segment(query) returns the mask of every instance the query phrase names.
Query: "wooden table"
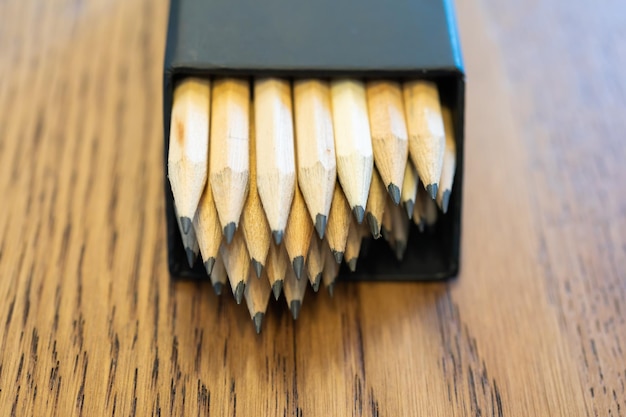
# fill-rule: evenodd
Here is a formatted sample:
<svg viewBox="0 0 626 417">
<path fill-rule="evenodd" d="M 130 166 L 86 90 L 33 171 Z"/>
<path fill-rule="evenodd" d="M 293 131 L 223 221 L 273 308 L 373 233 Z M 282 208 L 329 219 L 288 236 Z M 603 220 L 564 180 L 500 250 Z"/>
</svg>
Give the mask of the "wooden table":
<svg viewBox="0 0 626 417">
<path fill-rule="evenodd" d="M 162 180 L 161 75 L 168 2 L 148 0 L 4 0 L 0 8 L 0 415 L 117 415 L 204 415 L 405 416 L 626 416 L 626 102 L 626 14 L 621 0 L 589 2 L 458 0 L 457 9 L 468 77 L 467 133 L 462 272 L 458 280 L 443 284 L 393 283 L 339 284 L 332 299 L 324 292 L 307 294 L 299 320 L 294 323 L 283 305 L 272 305 L 260 337 L 255 334 L 246 309 L 226 297 L 216 298 L 208 284 L 171 283 L 167 271 Z"/>
</svg>

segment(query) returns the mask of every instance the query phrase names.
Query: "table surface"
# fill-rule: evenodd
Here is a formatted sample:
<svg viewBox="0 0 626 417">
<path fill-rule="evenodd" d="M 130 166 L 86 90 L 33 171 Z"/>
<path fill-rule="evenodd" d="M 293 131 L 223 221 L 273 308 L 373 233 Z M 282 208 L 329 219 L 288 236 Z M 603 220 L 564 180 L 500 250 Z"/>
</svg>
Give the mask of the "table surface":
<svg viewBox="0 0 626 417">
<path fill-rule="evenodd" d="M 622 0 L 593 1 L 457 0 L 457 11 L 467 70 L 466 154 L 461 275 L 450 283 L 370 283 L 337 285 L 333 299 L 324 292 L 307 294 L 299 320 L 294 323 L 283 305 L 272 304 L 261 335 L 256 335 L 245 307 L 215 296 L 209 284 L 171 283 L 167 272 L 162 179 L 161 78 L 167 11 L 165 0 L 0 0 L 0 337 L 0 415 L 201 415 L 542 416 L 626 416 L 626 115 L 626 16 Z"/>
</svg>

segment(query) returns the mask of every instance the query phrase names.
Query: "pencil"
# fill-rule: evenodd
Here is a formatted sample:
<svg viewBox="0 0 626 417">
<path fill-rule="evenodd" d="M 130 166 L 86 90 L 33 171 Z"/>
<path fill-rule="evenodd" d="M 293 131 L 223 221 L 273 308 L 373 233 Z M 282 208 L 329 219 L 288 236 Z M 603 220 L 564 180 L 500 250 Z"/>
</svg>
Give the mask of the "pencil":
<svg viewBox="0 0 626 417">
<path fill-rule="evenodd" d="M 408 218 L 411 219 L 413 215 L 414 207 L 416 199 L 419 180 L 417 172 L 412 162 L 413 161 L 408 161 L 405 168 L 403 185 L 401 195 L 401 201 L 406 211 Z"/>
<path fill-rule="evenodd" d="M 386 198 L 385 203 L 385 207 L 382 220 L 381 231 L 383 238 L 395 249 L 395 242 L 394 237 L 392 232 L 393 230 L 393 210 L 391 209 L 394 205 L 392 201 L 388 198 Z"/>
<path fill-rule="evenodd" d="M 276 243 L 281 243 L 286 225 L 293 196 L 296 178 L 295 169 L 294 142 L 291 90 L 289 82 L 282 80 L 270 78 L 254 80 L 256 142 L 257 176 L 257 187 L 269 225 Z"/>
<path fill-rule="evenodd" d="M 292 313 L 294 320 L 298 318 L 308 283 L 306 279 L 299 279 L 295 276 L 295 272 L 291 268 L 287 268 L 286 274 L 285 276 L 283 289 L 288 306 Z"/>
<path fill-rule="evenodd" d="M 231 242 L 239 221 L 248 190 L 249 168 L 249 113 L 250 95 L 248 80 L 227 78 L 218 78 L 213 82 L 212 95 L 210 141 L 209 179 L 213 192 L 216 207 L 227 244 Z"/>
<path fill-rule="evenodd" d="M 199 251 L 199 245 L 197 240 L 196 233 L 193 227 L 186 233 L 183 230 L 182 217 L 178 215 L 177 211 L 175 208 L 177 222 L 181 236 L 181 238 L 187 258 L 188 263 L 190 267 L 193 267 L 197 258 Z"/>
<path fill-rule="evenodd" d="M 327 242 L 322 240 L 322 253 L 324 257 L 324 266 L 322 278 L 324 285 L 332 298 L 334 291 L 335 281 L 338 275 L 339 269 L 339 264 L 335 260 L 335 258 Z"/>
<path fill-rule="evenodd" d="M 392 204 L 390 205 L 392 222 L 392 232 L 393 237 L 395 254 L 398 261 L 402 261 L 406 250 L 408 240 L 410 221 L 405 211 L 402 207 Z M 434 202 L 431 198 L 430 202 Z"/>
<path fill-rule="evenodd" d="M 427 193 L 422 187 L 418 187 L 418 191 L 416 197 L 413 213 L 412 219 L 415 225 L 419 228 L 420 232 L 423 232 L 425 228 L 425 204 L 426 200 L 430 198 Z"/>
<path fill-rule="evenodd" d="M 302 80 L 294 82 L 294 106 L 296 147 L 298 178 L 298 182 L 313 223 L 321 240 L 324 236 L 336 179 L 336 164 L 330 92 L 328 83 L 317 80 Z"/>
<path fill-rule="evenodd" d="M 258 277 L 260 277 L 265 264 L 270 245 L 271 235 L 267 221 L 257 189 L 256 150 L 256 142 L 254 124 L 254 117 L 250 117 L 250 130 L 249 161 L 250 176 L 249 177 L 249 190 L 241 218 L 241 227 L 250 257 L 253 268 Z M 254 103 L 251 104 L 253 109 Z"/>
<path fill-rule="evenodd" d="M 300 279 L 306 260 L 313 231 L 313 226 L 307 209 L 306 204 L 297 184 L 296 183 L 294 196 L 285 232 L 284 241 L 285 247 L 297 278 Z"/>
<path fill-rule="evenodd" d="M 445 136 L 438 91 L 435 83 L 421 80 L 406 82 L 403 87 L 407 126 L 409 135 L 409 150 L 411 158 L 417 170 L 419 177 L 432 199 L 436 198 L 442 168 L 445 143 Z"/>
<path fill-rule="evenodd" d="M 240 229 L 236 231 L 230 244 L 222 244 L 220 251 L 226 269 L 233 294 L 237 304 L 241 304 L 245 288 L 245 284 L 248 278 L 250 263 L 249 257 L 242 234 Z"/>
<path fill-rule="evenodd" d="M 430 198 L 424 197 L 423 200 L 424 218 L 425 226 L 431 228 L 436 224 L 438 216 L 438 211 L 436 202 Z"/>
<path fill-rule="evenodd" d="M 362 238 L 360 226 L 353 217 L 351 220 L 348 233 L 344 259 L 345 259 L 351 272 L 355 272 L 361 246 Z"/>
<path fill-rule="evenodd" d="M 387 198 L 384 184 L 376 168 L 373 169 L 372 179 L 366 208 L 367 212 L 367 221 L 369 225 L 371 233 L 374 239 L 380 238 L 381 234 L 381 226 Z"/>
<path fill-rule="evenodd" d="M 324 258 L 322 255 L 321 247 L 322 243 L 316 234 L 312 234 L 307 259 L 307 271 L 310 282 L 314 292 L 317 292 L 322 279 L 322 275 L 324 264 Z"/>
<path fill-rule="evenodd" d="M 363 83 L 355 80 L 336 80 L 331 83 L 331 90 L 335 144 L 338 177 L 349 204 L 359 224 L 363 221 L 371 180 L 373 165 L 373 155 L 365 89 Z"/>
<path fill-rule="evenodd" d="M 224 263 L 222 257 L 218 255 L 216 259 L 210 275 L 210 279 L 213 286 L 214 290 L 217 295 L 221 295 L 222 289 L 224 285 L 226 285 L 228 278 Z"/>
<path fill-rule="evenodd" d="M 210 91 L 210 82 L 204 79 L 194 78 L 186 78 L 179 82 L 174 91 L 171 116 L 170 137 L 168 153 L 168 174 L 183 236 L 192 231 L 193 221 L 207 178 L 207 169 L 209 130 Z"/>
<path fill-rule="evenodd" d="M 327 227 L 326 238 L 335 260 L 339 264 L 341 263 L 344 255 L 350 221 L 350 208 L 338 182 L 335 186 Z"/>
<path fill-rule="evenodd" d="M 256 276 L 252 269 L 250 269 L 248 279 L 245 288 L 244 295 L 249 312 L 254 324 L 257 335 L 260 333 L 263 319 L 268 305 L 271 289 L 267 277 L 265 276 L 260 279 Z"/>
<path fill-rule="evenodd" d="M 399 83 L 388 81 L 369 81 L 366 86 L 368 110 L 374 160 L 376 167 L 395 205 L 400 203 L 401 192 L 408 153 L 408 135 L 406 125 L 402 91 Z"/>
<path fill-rule="evenodd" d="M 276 245 L 275 242 L 271 241 L 265 268 L 275 299 L 278 300 L 282 290 L 285 275 L 289 265 L 288 266 L 289 261 L 287 253 L 283 245 Z"/>
<path fill-rule="evenodd" d="M 443 106 L 442 111 L 446 139 L 442 172 L 440 182 L 440 186 L 437 195 L 437 202 L 443 213 L 446 213 L 448 209 L 449 201 L 455 173 L 456 165 L 456 145 L 454 135 L 452 116 L 450 111 L 447 107 Z"/>
<path fill-rule="evenodd" d="M 222 241 L 222 231 L 220 225 L 211 187 L 208 181 L 207 182 L 198 206 L 197 212 L 194 218 L 193 223 L 196 236 L 206 271 L 210 275 L 219 253 L 219 248 Z"/>
</svg>

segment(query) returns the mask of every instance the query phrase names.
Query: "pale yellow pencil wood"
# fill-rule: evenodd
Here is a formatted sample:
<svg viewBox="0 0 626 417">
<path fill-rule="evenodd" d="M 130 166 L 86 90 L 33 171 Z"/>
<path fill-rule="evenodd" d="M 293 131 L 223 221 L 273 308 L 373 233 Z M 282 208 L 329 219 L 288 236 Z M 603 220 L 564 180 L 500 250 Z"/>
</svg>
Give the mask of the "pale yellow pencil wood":
<svg viewBox="0 0 626 417">
<path fill-rule="evenodd" d="M 307 259 L 307 271 L 310 282 L 313 288 L 318 288 L 321 281 L 324 265 L 324 257 L 322 253 L 322 243 L 316 234 L 312 234 Z"/>
<path fill-rule="evenodd" d="M 305 292 L 308 285 L 308 279 L 298 279 L 295 274 L 292 268 L 287 268 L 283 288 L 287 304 L 294 318 L 297 319 L 302 305 Z"/>
<path fill-rule="evenodd" d="M 217 256 L 210 275 L 210 279 L 213 286 L 215 292 L 220 295 L 228 280 L 228 276 L 227 273 L 222 256 L 218 254 Z"/>
<path fill-rule="evenodd" d="M 442 172 L 437 195 L 437 203 L 444 213 L 447 212 L 448 205 L 454 179 L 456 164 L 456 144 L 454 134 L 452 115 L 450 109 L 442 105 L 442 112 L 446 139 Z"/>
<path fill-rule="evenodd" d="M 279 295 L 282 286 L 287 269 L 289 269 L 289 259 L 284 245 L 278 245 L 273 241 L 271 241 L 266 263 L 267 276 L 273 291 L 276 290 Z M 275 296 L 277 299 L 276 293 Z"/>
<path fill-rule="evenodd" d="M 324 285 L 331 294 L 332 295 L 333 288 L 337 277 L 338 276 L 340 264 L 337 263 L 331 249 L 330 248 L 327 241 L 323 240 L 322 243 L 322 253 L 324 257 L 324 266 L 322 278 Z"/>
<path fill-rule="evenodd" d="M 204 189 L 193 224 L 196 236 L 205 267 L 210 274 L 215 261 L 218 256 L 220 245 L 222 241 L 222 233 L 213 197 L 213 193 L 210 184 L 207 182 Z"/>
<path fill-rule="evenodd" d="M 271 288 L 267 278 L 264 273 L 261 278 L 257 277 L 255 273 L 250 269 L 249 274 L 244 293 L 247 307 L 251 317 L 254 321 L 255 315 L 260 313 L 264 315 L 266 311 L 271 293 Z"/>
<path fill-rule="evenodd" d="M 401 202 L 410 218 L 412 218 L 419 184 L 419 178 L 415 167 L 411 160 L 409 160 L 406 165 L 404 174 L 404 178 L 401 195 Z"/>
<path fill-rule="evenodd" d="M 307 209 L 306 204 L 297 184 L 296 184 L 294 196 L 285 232 L 284 241 L 284 245 L 287 251 L 290 260 L 298 278 L 300 278 L 301 272 L 304 268 L 309 249 L 311 238 L 313 234 L 313 225 Z"/>
<path fill-rule="evenodd" d="M 339 184 L 336 184 L 333 197 L 327 228 L 326 239 L 334 255 L 337 262 L 340 263 L 343 258 L 350 222 L 350 208 L 343 192 Z"/>
<path fill-rule="evenodd" d="M 367 216 L 367 221 L 369 225 L 372 236 L 377 240 L 381 235 L 381 226 L 386 205 L 387 193 L 383 182 L 376 168 L 373 171 L 372 179 L 366 208 Z"/>
<path fill-rule="evenodd" d="M 348 264 L 350 270 L 353 272 L 355 271 L 357 262 L 359 256 L 361 245 L 362 240 L 361 225 L 360 226 L 352 216 L 351 220 L 348 233 L 344 257 L 345 262 Z"/>
<path fill-rule="evenodd" d="M 220 249 L 220 253 L 223 259 L 233 293 L 238 303 L 242 300 L 245 284 L 248 278 L 250 266 L 250 261 L 241 230 L 239 228 L 234 234 L 233 239 L 230 244 L 223 243 Z"/>
</svg>

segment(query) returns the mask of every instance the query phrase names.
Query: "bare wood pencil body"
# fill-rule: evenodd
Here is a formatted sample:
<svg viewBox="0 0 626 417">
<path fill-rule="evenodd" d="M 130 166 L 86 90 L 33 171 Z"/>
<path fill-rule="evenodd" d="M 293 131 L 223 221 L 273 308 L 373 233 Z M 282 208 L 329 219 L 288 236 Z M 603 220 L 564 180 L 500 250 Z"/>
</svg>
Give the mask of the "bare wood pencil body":
<svg viewBox="0 0 626 417">
<path fill-rule="evenodd" d="M 452 115 L 450 109 L 442 105 L 442 112 L 446 139 L 442 172 L 437 197 L 437 202 L 443 213 L 447 213 L 450 196 L 454 179 L 456 166 L 456 144 L 454 134 Z"/>
<path fill-rule="evenodd" d="M 406 162 L 408 154 L 408 137 L 401 86 L 398 82 L 384 81 L 369 81 L 366 86 L 368 109 L 374 159 L 377 168 L 390 196 L 395 204 L 399 204 L 400 200 Z"/>
<path fill-rule="evenodd" d="M 313 231 L 313 224 L 311 220 L 306 205 L 297 183 L 285 233 L 284 244 L 297 278 L 300 279 L 306 260 Z"/>
<path fill-rule="evenodd" d="M 237 229 L 230 244 L 223 244 L 220 249 L 220 253 L 222 256 L 233 294 L 237 303 L 240 304 L 242 300 L 245 288 L 245 284 L 248 278 L 250 266 L 250 261 L 241 230 Z"/>
<path fill-rule="evenodd" d="M 327 242 L 322 240 L 322 253 L 324 257 L 324 266 L 322 278 L 324 285 L 331 296 L 333 296 L 334 290 L 335 281 L 338 275 L 339 271 L 340 264 L 336 262 L 335 258 Z"/>
<path fill-rule="evenodd" d="M 337 263 L 341 263 L 344 254 L 350 222 L 350 208 L 341 188 L 338 182 L 335 186 L 327 228 L 326 239 Z"/>
<path fill-rule="evenodd" d="M 284 233 L 294 192 L 296 178 L 295 167 L 294 142 L 291 90 L 289 82 L 277 79 L 257 79 L 254 83 L 257 177 L 257 187 L 269 225 L 276 243 L 280 245 Z"/>
<path fill-rule="evenodd" d="M 403 87 L 407 126 L 409 135 L 409 152 L 418 173 L 419 177 L 433 200 L 436 196 L 442 169 L 445 144 L 445 135 L 438 90 L 434 82 L 420 80 L 406 82 Z"/>
<path fill-rule="evenodd" d="M 307 259 L 307 271 L 310 283 L 314 291 L 317 292 L 322 279 L 322 275 L 324 264 L 324 258 L 322 254 L 322 242 L 319 240 L 317 235 L 312 234 Z"/>
<path fill-rule="evenodd" d="M 288 306 L 292 313 L 293 318 L 297 320 L 302 305 L 305 292 L 309 282 L 305 279 L 298 279 L 295 274 L 295 273 L 291 268 L 287 268 L 286 274 L 285 276 L 283 289 Z"/>
<path fill-rule="evenodd" d="M 359 224 L 363 221 L 371 180 L 373 165 L 373 155 L 365 89 L 363 83 L 355 80 L 336 80 L 331 83 L 331 91 L 333 114 L 333 120 L 338 177 L 350 206 Z"/>
<path fill-rule="evenodd" d="M 260 333 L 263 319 L 266 311 L 270 296 L 271 290 L 269 282 L 265 273 L 260 279 L 254 273 L 250 268 L 249 274 L 244 293 L 246 304 L 255 327 L 257 334 Z"/>
<path fill-rule="evenodd" d="M 256 151 L 256 141 L 254 119 L 253 115 L 250 116 L 250 128 L 249 165 L 250 169 L 249 186 L 249 190 L 241 218 L 241 227 L 251 260 L 252 265 L 258 277 L 260 277 L 262 270 L 265 265 L 271 238 L 271 234 L 258 192 L 257 186 Z"/>
<path fill-rule="evenodd" d="M 351 271 L 354 272 L 356 268 L 361 246 L 362 238 L 361 230 L 361 226 L 354 220 L 356 219 L 351 218 L 347 239 L 344 257 Z"/>
<path fill-rule="evenodd" d="M 196 215 L 193 222 L 194 228 L 206 271 L 211 274 L 215 261 L 219 254 L 219 250 L 222 239 L 222 233 L 213 197 L 212 187 L 207 183 L 200 201 Z"/>
<path fill-rule="evenodd" d="M 319 237 L 323 239 L 330 208 L 334 187 L 336 180 L 336 163 L 330 88 L 327 82 L 316 80 L 294 81 L 294 108 L 298 183 Z"/>
<path fill-rule="evenodd" d="M 393 236 L 395 256 L 400 262 L 404 258 L 404 254 L 406 250 L 409 234 L 410 221 L 405 210 L 399 205 L 390 204 L 392 227 L 391 233 Z"/>
<path fill-rule="evenodd" d="M 216 207 L 225 238 L 228 243 L 232 240 L 235 230 L 238 226 L 240 217 L 248 190 L 249 168 L 249 107 L 250 99 L 249 84 L 247 80 L 227 78 L 219 78 L 213 81 L 211 115 L 209 178 L 214 196 Z"/>
<path fill-rule="evenodd" d="M 224 263 L 222 256 L 217 256 L 213 267 L 210 275 L 210 279 L 215 292 L 217 295 L 221 295 L 223 287 L 226 285 L 228 278 Z"/>
<path fill-rule="evenodd" d="M 174 91 L 171 119 L 169 148 L 168 153 L 168 175 L 183 234 L 188 234 L 192 229 L 192 222 L 207 179 L 207 168 L 209 133 L 210 95 L 210 82 L 204 79 L 192 78 L 186 78 L 179 82 Z"/>
<path fill-rule="evenodd" d="M 186 233 L 183 231 L 184 225 L 183 227 L 182 217 L 178 215 L 177 211 L 175 208 L 177 222 L 181 236 L 181 238 L 184 248 L 189 266 L 193 267 L 197 258 L 199 251 L 199 245 L 197 240 L 196 233 L 193 227 Z"/>
<path fill-rule="evenodd" d="M 377 240 L 381 235 L 381 226 L 386 203 L 387 195 L 384 184 L 376 168 L 374 168 L 372 178 L 367 204 L 367 221 L 369 225 L 372 236 Z"/>
<path fill-rule="evenodd" d="M 404 174 L 404 178 L 401 195 L 401 202 L 407 213 L 409 219 L 412 219 L 419 183 L 419 178 L 413 162 L 409 160 L 407 162 Z"/>
<path fill-rule="evenodd" d="M 272 291 L 276 300 L 278 299 L 281 293 L 286 272 L 289 267 L 289 259 L 284 245 L 278 245 L 273 241 L 271 241 L 265 268 L 267 272 L 268 279 L 272 289 Z"/>
</svg>

